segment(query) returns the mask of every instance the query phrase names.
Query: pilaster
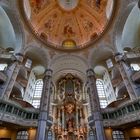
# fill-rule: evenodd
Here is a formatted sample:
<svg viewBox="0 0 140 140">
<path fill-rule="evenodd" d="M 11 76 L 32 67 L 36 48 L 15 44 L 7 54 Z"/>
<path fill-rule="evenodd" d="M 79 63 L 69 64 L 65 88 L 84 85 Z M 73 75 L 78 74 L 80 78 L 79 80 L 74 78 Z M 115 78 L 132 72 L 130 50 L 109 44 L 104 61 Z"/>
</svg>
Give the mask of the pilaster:
<svg viewBox="0 0 140 140">
<path fill-rule="evenodd" d="M 49 106 L 51 91 L 52 75 L 52 70 L 48 69 L 45 71 L 45 75 L 43 81 L 44 84 L 43 85 L 42 96 L 41 97 L 40 112 L 38 123 L 38 127 L 37 132 L 36 140 L 45 140 L 45 136 L 47 132 L 46 133 L 47 129 L 47 125 L 48 127 L 47 123 L 49 112 Z"/>
<path fill-rule="evenodd" d="M 88 69 L 87 72 L 87 79 L 89 90 L 90 102 L 91 106 L 91 110 L 95 124 L 96 132 L 97 136 L 97 140 L 106 140 L 104 131 L 103 122 L 101 114 L 100 105 L 98 94 L 96 86 L 96 79 L 94 71 L 92 69 Z"/>
<path fill-rule="evenodd" d="M 23 55 L 19 53 L 18 52 L 15 56 L 16 60 L 11 64 L 12 65 L 8 67 L 6 73 L 8 77 L 7 81 L 5 83 L 1 88 L 0 90 L 1 96 L 0 94 L 1 98 L 5 99 L 3 100 L 8 100 L 9 98 L 15 83 L 17 77 L 22 64 L 23 59 Z"/>
<path fill-rule="evenodd" d="M 118 64 L 118 68 L 119 70 L 125 85 L 128 93 L 130 97 L 131 101 L 132 100 L 136 99 L 137 94 L 139 94 L 139 92 L 136 87 L 136 86 L 131 79 L 131 76 L 130 67 L 128 67 L 125 61 L 125 59 L 124 59 L 122 54 L 119 53 L 115 55 L 115 59 Z"/>
</svg>

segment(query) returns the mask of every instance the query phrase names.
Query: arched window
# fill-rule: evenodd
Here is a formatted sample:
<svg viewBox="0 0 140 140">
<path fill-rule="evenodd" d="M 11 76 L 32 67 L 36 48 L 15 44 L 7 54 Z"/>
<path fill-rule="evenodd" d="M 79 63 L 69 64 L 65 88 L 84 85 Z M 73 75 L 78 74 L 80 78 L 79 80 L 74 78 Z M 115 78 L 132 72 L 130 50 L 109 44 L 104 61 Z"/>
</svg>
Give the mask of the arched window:
<svg viewBox="0 0 140 140">
<path fill-rule="evenodd" d="M 28 137 L 29 135 L 27 131 L 20 131 L 17 133 L 17 137 L 16 140 L 28 140 Z"/>
<path fill-rule="evenodd" d="M 112 136 L 113 134 L 113 140 L 125 140 L 123 132 L 121 131 L 115 130 L 117 131 L 113 131 Z"/>
<path fill-rule="evenodd" d="M 106 62 L 107 66 L 109 69 L 113 67 L 113 64 L 111 59 L 107 59 Z"/>
<path fill-rule="evenodd" d="M 41 79 L 40 79 L 36 81 L 35 86 L 34 94 L 32 104 L 35 108 L 39 108 L 40 104 L 41 95 L 42 95 L 43 84 L 43 80 Z"/>
<path fill-rule="evenodd" d="M 97 89 L 100 102 L 100 104 L 101 108 L 105 108 L 107 105 L 107 101 L 105 93 L 104 85 L 102 80 L 101 79 L 97 79 L 96 81 L 96 85 Z"/>
<path fill-rule="evenodd" d="M 65 40 L 62 44 L 63 47 L 69 49 L 77 47 L 76 46 L 76 45 L 75 41 L 71 40 Z"/>
<path fill-rule="evenodd" d="M 25 65 L 25 67 L 30 69 L 32 65 L 32 60 L 28 59 L 27 58 Z"/>
</svg>

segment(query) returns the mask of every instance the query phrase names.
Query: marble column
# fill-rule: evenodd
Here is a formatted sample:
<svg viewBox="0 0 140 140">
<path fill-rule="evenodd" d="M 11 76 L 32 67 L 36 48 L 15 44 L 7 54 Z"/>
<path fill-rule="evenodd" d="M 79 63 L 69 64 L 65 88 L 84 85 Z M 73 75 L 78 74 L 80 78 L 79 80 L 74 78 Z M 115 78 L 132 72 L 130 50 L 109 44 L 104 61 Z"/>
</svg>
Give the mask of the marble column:
<svg viewBox="0 0 140 140">
<path fill-rule="evenodd" d="M 93 119 L 95 123 L 96 132 L 97 136 L 97 140 L 106 140 L 105 135 L 103 124 L 103 122 L 101 112 L 99 100 L 98 94 L 96 86 L 96 79 L 94 71 L 92 69 L 88 69 L 87 72 L 87 79 L 89 90 L 89 94 L 91 107 L 91 111 L 92 113 Z"/>
<path fill-rule="evenodd" d="M 15 59 L 13 63 L 7 68 L 6 73 L 8 77 L 6 82 L 5 83 L 5 84 L 0 87 L 0 98 L 3 98 L 4 100 L 8 100 L 9 98 L 15 83 L 17 77 L 20 69 L 22 65 L 23 57 L 24 56 L 20 53 L 16 53 L 18 54 L 15 54 Z"/>
<path fill-rule="evenodd" d="M 41 99 L 40 108 L 40 113 L 38 122 L 38 126 L 36 140 L 45 140 L 45 135 L 47 128 L 47 122 L 49 114 L 49 103 L 51 91 L 52 75 L 52 70 L 48 69 L 45 71 L 45 75 L 43 79 L 43 87 Z"/>
<path fill-rule="evenodd" d="M 126 87 L 126 88 L 131 100 L 135 100 L 137 94 L 138 96 L 139 92 L 136 87 L 136 85 L 132 82 L 131 78 L 130 67 L 126 66 L 128 65 L 126 64 L 124 58 L 123 60 L 123 55 L 122 55 L 119 53 L 115 55 L 115 59 L 118 64 L 118 67 L 123 80 Z"/>
</svg>

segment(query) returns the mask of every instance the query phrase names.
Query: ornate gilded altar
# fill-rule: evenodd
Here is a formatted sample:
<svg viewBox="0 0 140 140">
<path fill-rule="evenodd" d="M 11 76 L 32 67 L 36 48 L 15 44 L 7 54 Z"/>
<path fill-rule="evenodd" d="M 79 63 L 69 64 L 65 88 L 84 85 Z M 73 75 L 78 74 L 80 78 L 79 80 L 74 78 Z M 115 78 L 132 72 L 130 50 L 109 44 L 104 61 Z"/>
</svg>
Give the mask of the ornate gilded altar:
<svg viewBox="0 0 140 140">
<path fill-rule="evenodd" d="M 53 108 L 53 112 L 54 122 L 52 128 L 53 133 L 54 131 L 54 139 L 57 140 L 86 140 L 87 138 L 88 131 L 87 124 L 87 106 L 85 98 L 83 92 L 83 84 L 81 80 L 79 78 L 75 77 L 71 74 L 67 74 L 67 75 L 59 79 L 57 83 L 57 87 L 56 87 L 58 92 L 55 96 L 54 99 Z"/>
</svg>

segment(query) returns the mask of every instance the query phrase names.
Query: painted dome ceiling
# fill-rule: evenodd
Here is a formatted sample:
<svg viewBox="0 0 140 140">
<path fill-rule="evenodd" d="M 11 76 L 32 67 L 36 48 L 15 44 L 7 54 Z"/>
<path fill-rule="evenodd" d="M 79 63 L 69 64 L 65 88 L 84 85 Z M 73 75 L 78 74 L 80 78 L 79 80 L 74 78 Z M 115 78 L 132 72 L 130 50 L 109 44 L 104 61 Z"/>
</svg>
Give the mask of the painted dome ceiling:
<svg viewBox="0 0 140 140">
<path fill-rule="evenodd" d="M 111 16 L 113 7 L 113 0 L 28 0 L 30 1 L 27 0 L 23 1 L 25 14 L 30 26 L 39 39 L 49 46 L 55 48 L 63 50 L 69 50 L 80 49 L 92 44 L 94 41 L 98 39 L 105 29 Z"/>
</svg>

